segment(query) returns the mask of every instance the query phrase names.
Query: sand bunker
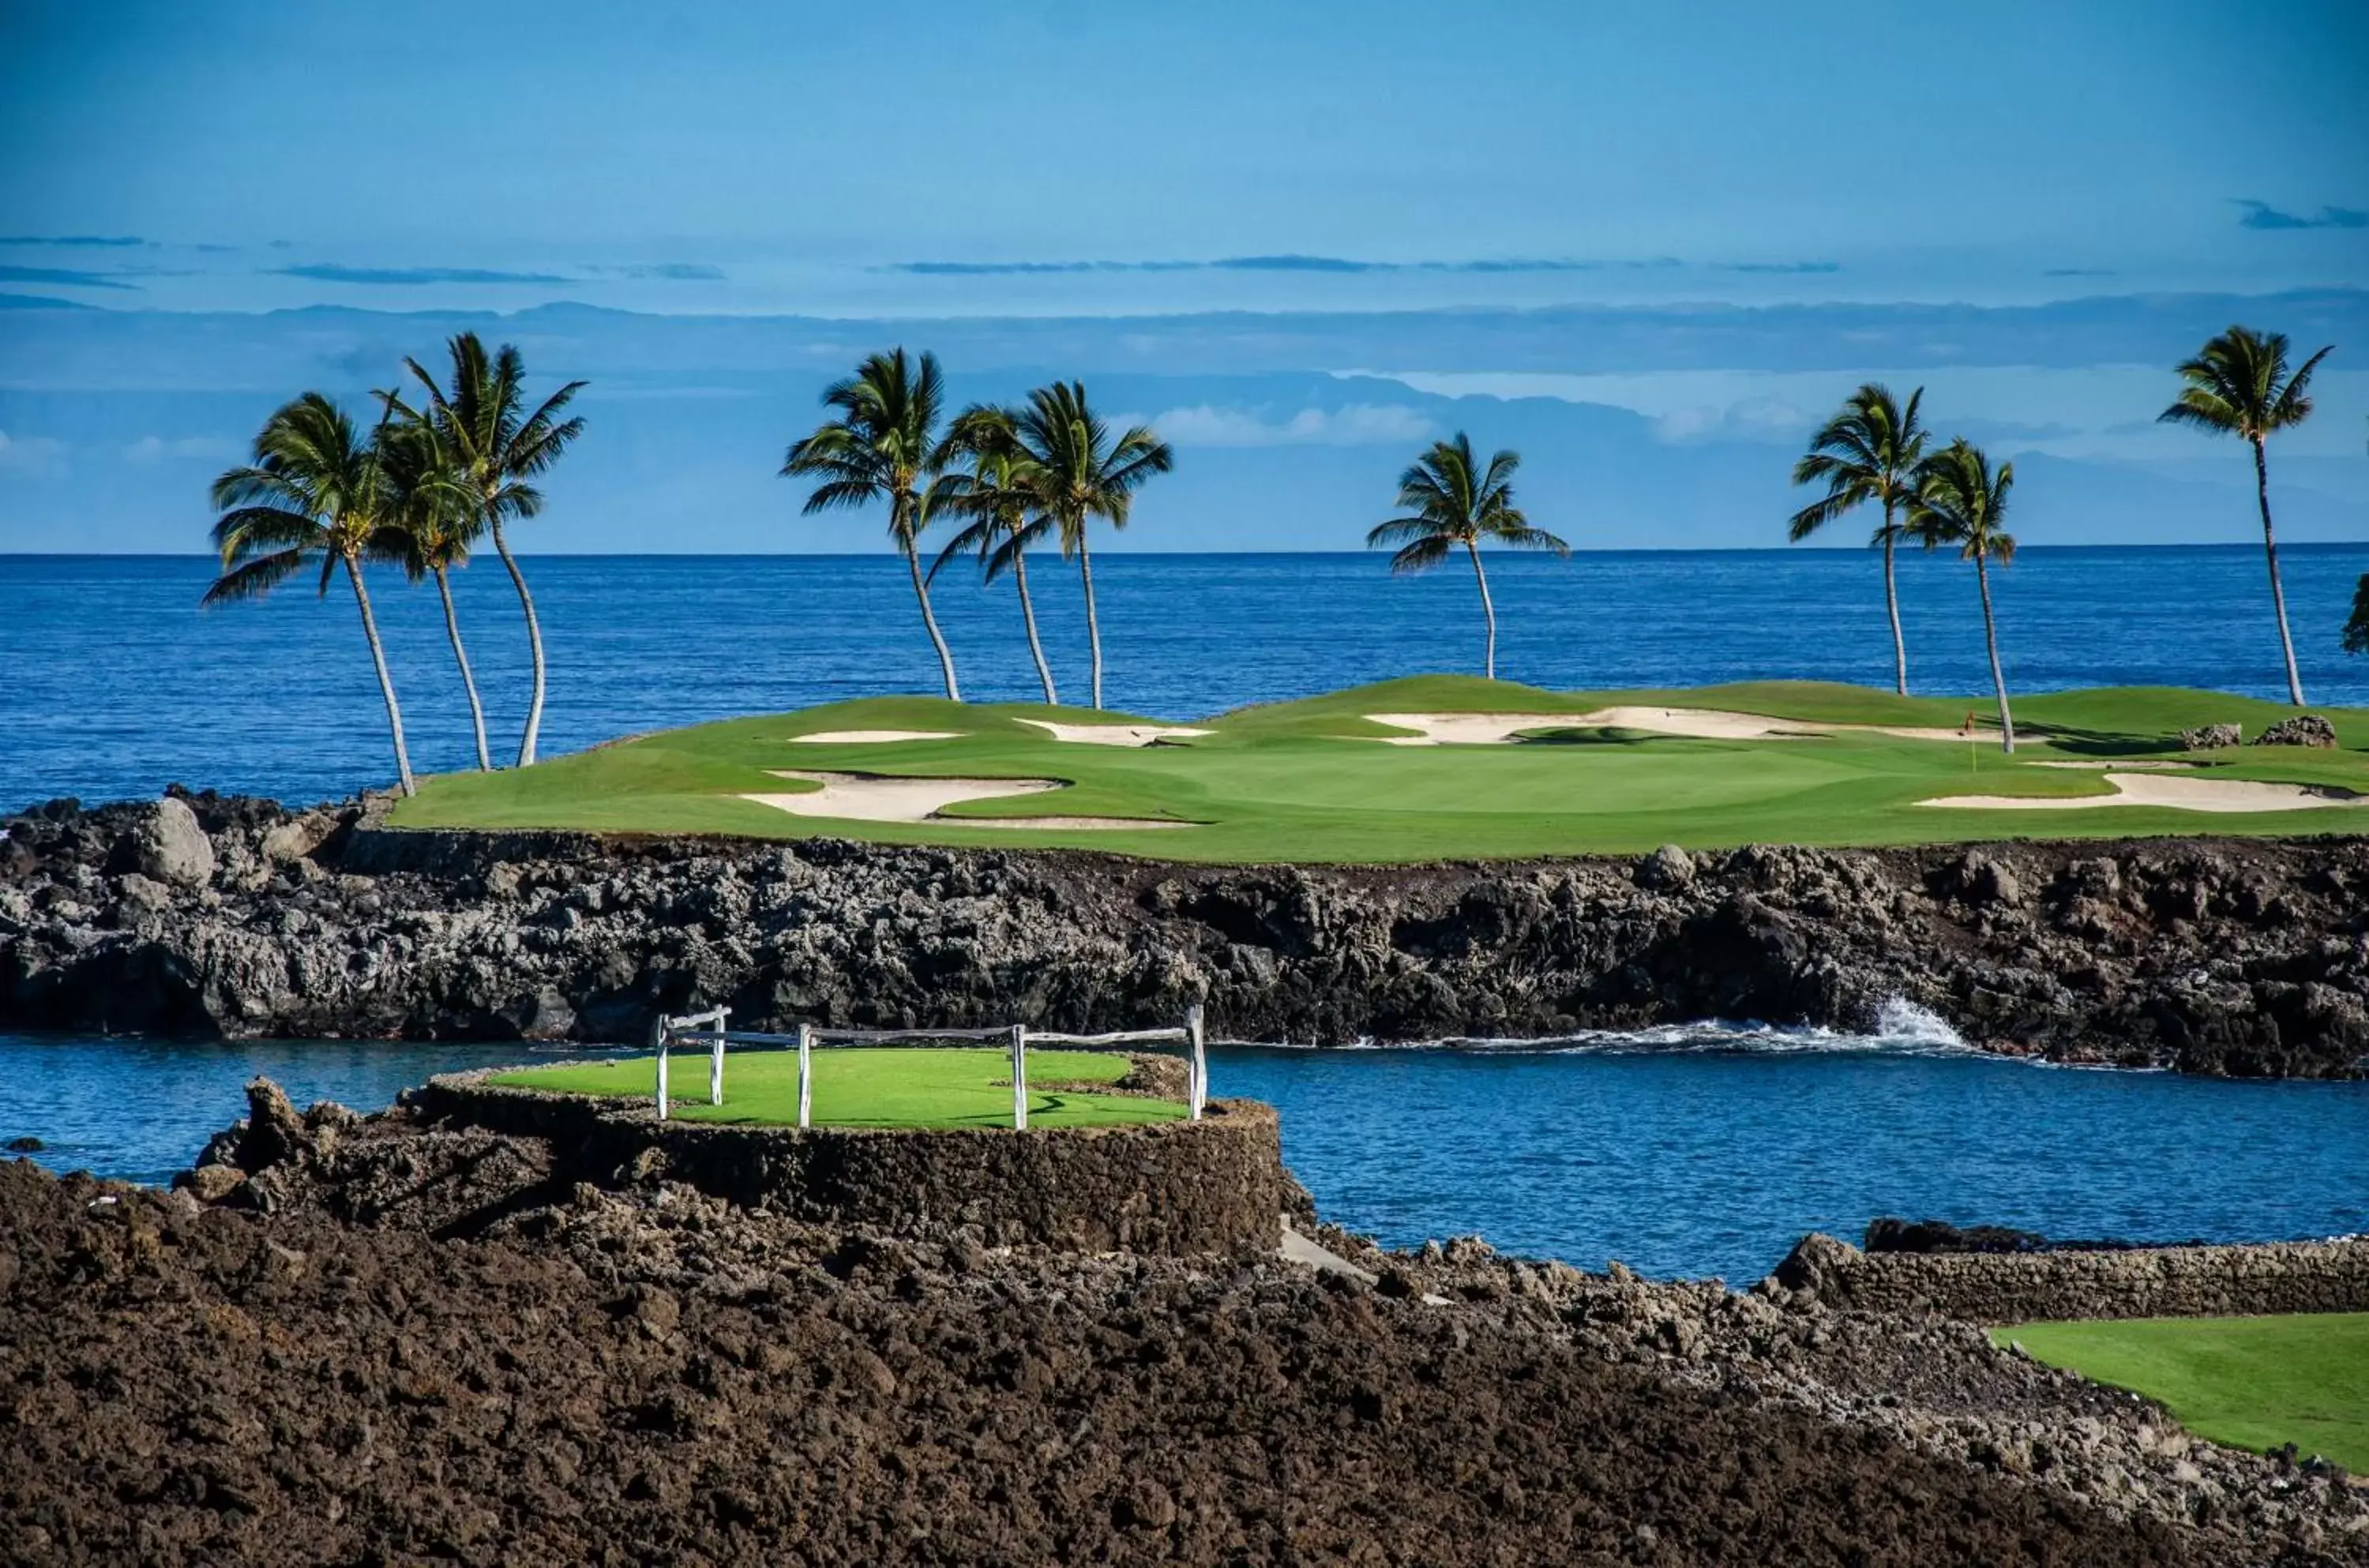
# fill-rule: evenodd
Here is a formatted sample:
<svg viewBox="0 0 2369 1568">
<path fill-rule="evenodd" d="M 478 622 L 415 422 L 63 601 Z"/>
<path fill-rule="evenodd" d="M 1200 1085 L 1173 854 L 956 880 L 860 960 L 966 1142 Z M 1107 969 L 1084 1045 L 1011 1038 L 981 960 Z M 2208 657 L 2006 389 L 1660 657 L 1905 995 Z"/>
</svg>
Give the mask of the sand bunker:
<svg viewBox="0 0 2369 1568">
<path fill-rule="evenodd" d="M 1988 795 L 1954 796 L 1929 799 L 1917 803 L 1930 807 L 1989 810 L 2060 810 L 2121 807 L 2156 807 L 2201 812 L 2239 814 L 2347 807 L 2360 805 L 2369 798 L 2340 788 L 2230 780 L 2197 779 L 2162 774 L 2109 772 L 2103 779 L 2116 793 L 2093 796 L 2041 798 Z"/>
<path fill-rule="evenodd" d="M 1207 729 L 1185 727 L 1151 725 L 1073 724 L 1024 717 L 1018 721 L 1048 731 L 1055 738 L 1068 742 L 1123 747 L 1144 747 L 1166 738 L 1200 737 L 1211 733 Z"/>
<path fill-rule="evenodd" d="M 774 776 L 813 782 L 822 786 L 812 793 L 746 794 L 743 798 L 798 816 L 875 822 L 908 823 L 940 822 L 968 827 L 1104 830 L 1171 829 L 1193 825 L 1168 820 L 1073 817 L 1035 817 L 1021 818 L 950 818 L 940 815 L 946 807 L 963 802 L 1030 795 L 1070 787 L 1059 780 L 892 777 L 841 773 L 774 770 Z"/>
<path fill-rule="evenodd" d="M 1540 714 L 1375 714 L 1365 715 L 1375 722 L 1419 732 L 1413 736 L 1386 738 L 1389 744 L 1413 746 L 1509 743 L 1521 731 L 1546 728 L 1619 727 L 1688 738 L 1731 739 L 1802 739 L 1837 732 L 1860 731 L 1914 739 L 1959 741 L 1968 737 L 1949 728 L 1817 724 L 1726 711 L 1617 705 L 1581 713 Z"/>
<path fill-rule="evenodd" d="M 892 729 L 871 729 L 817 732 L 791 737 L 792 743 L 820 744 L 875 744 L 909 741 L 940 740 L 957 738 L 956 732 L 936 732 Z"/>
</svg>

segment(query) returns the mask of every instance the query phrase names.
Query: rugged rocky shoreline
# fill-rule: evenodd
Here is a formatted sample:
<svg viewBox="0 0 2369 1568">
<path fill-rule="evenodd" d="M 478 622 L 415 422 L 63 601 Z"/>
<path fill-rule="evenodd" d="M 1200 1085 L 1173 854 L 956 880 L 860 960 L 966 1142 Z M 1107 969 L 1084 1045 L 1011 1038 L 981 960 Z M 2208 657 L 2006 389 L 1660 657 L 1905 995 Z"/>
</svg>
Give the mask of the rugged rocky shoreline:
<svg viewBox="0 0 2369 1568">
<path fill-rule="evenodd" d="M 328 1105 L 302 1115 L 260 1082 L 251 1110 L 169 1194 L 0 1163 L 0 1558 L 21 1562 L 996 1562 L 1743 1564 L 2334 1565 L 2369 1562 L 2369 1491 L 2326 1466 L 2201 1444 L 2148 1404 L 1996 1349 L 1969 1324 L 1830 1308 L 1771 1283 L 1746 1293 L 1502 1258 L 1474 1238 L 1396 1254 L 1296 1215 L 1373 1282 L 1269 1260 L 1093 1255 L 985 1245 L 965 1227 L 893 1235 L 733 1204 L 647 1169 L 592 1172 L 548 1140 L 441 1123 L 423 1101 L 368 1118 Z"/>
<path fill-rule="evenodd" d="M 638 1040 L 658 1010 L 725 1001 L 740 1024 L 999 1024 L 1019 1018 L 1072 1029 L 1165 1024 L 1199 1001 L 1219 1036 L 1305 1041 L 1539 1036 L 1721 1018 L 1866 1029 L 1894 999 L 1930 1010 L 1972 1043 L 2008 1051 L 2239 1076 L 2357 1076 L 2369 1058 L 2369 840 L 2340 837 L 2056 842 L 1842 851 L 1779 847 L 1550 862 L 1375 867 L 1206 867 L 1093 854 L 519 833 L 407 833 L 379 829 L 359 806 L 291 812 L 267 801 L 177 794 L 164 801 L 84 808 L 60 802 L 9 819 L 0 847 L 0 1026 L 250 1036 Z"/>
</svg>

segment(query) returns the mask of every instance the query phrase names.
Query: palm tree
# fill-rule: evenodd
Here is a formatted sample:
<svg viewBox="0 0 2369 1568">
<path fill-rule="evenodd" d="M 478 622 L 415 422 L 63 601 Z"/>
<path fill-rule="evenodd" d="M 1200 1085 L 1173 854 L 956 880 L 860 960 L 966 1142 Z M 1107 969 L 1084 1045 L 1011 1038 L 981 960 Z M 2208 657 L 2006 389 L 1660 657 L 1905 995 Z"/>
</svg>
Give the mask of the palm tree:
<svg viewBox="0 0 2369 1568">
<path fill-rule="evenodd" d="M 392 559 L 404 548 L 392 520 L 392 498 L 381 451 L 360 439 L 345 413 L 320 393 L 307 393 L 273 413 L 255 440 L 252 463 L 225 472 L 212 486 L 212 504 L 221 515 L 211 532 L 224 571 L 201 599 L 201 608 L 262 597 L 317 556 L 322 566 L 318 591 L 323 597 L 341 566 L 352 587 L 383 699 L 395 749 L 401 793 L 416 793 L 401 714 L 361 569 L 366 561 Z"/>
<path fill-rule="evenodd" d="M 1013 415 L 1007 409 L 976 406 L 956 418 L 947 443 L 951 452 L 968 458 L 969 473 L 943 475 L 932 485 L 932 494 L 944 486 L 947 493 L 936 502 L 975 519 L 944 547 L 929 573 L 930 581 L 952 560 L 967 553 L 978 555 L 987 583 L 1009 571 L 1015 580 L 1028 645 L 1047 706 L 1059 704 L 1056 685 L 1042 648 L 1027 580 L 1024 551 L 1053 530 L 1049 518 L 1030 516 L 1025 457 L 1017 441 Z"/>
<path fill-rule="evenodd" d="M 383 425 L 381 437 L 392 494 L 392 511 L 404 544 L 403 564 L 412 582 L 431 576 L 438 589 L 446 627 L 470 711 L 477 765 L 481 772 L 492 772 L 483 707 L 458 624 L 449 577 L 452 568 L 466 566 L 473 543 L 485 530 L 475 490 L 452 459 L 432 422 L 412 419 Z M 380 394 L 393 413 L 395 395 Z"/>
<path fill-rule="evenodd" d="M 1013 429 L 1024 463 L 1015 477 L 1029 495 L 1030 509 L 1056 529 L 1064 558 L 1074 556 L 1080 564 L 1090 639 L 1092 705 L 1103 707 L 1104 663 L 1091 565 L 1089 529 L 1093 519 L 1106 521 L 1115 530 L 1126 527 L 1135 493 L 1152 476 L 1172 470 L 1173 452 L 1149 426 L 1132 426 L 1112 441 L 1107 426 L 1092 412 L 1082 383 L 1070 381 L 1032 391 L 1027 406 L 1016 412 Z"/>
<path fill-rule="evenodd" d="M 1788 538 L 1798 544 L 1848 510 L 1871 500 L 1880 506 L 1883 519 L 1870 541 L 1883 549 L 1887 609 L 1895 654 L 1895 688 L 1899 695 L 1907 695 L 1906 665 L 1894 570 L 1894 552 L 1904 530 L 1901 519 L 1916 489 L 1915 471 L 1924 453 L 1926 432 L 1917 420 L 1923 389 L 1913 392 L 1904 410 L 1882 383 L 1864 383 L 1837 414 L 1813 436 L 1808 452 L 1795 464 L 1794 485 L 1825 484 L 1826 496 L 1794 513 Z"/>
<path fill-rule="evenodd" d="M 491 359 L 475 332 L 464 332 L 448 340 L 452 384 L 443 389 L 418 361 L 406 357 L 405 364 L 425 389 L 429 401 L 425 414 L 473 492 L 475 504 L 518 593 L 530 640 L 532 665 L 532 696 L 518 758 L 521 766 L 535 761 L 546 683 L 545 657 L 532 596 L 505 535 L 505 521 L 538 515 L 544 498 L 530 481 L 551 467 L 585 426 L 581 417 L 559 418 L 585 381 L 570 381 L 530 413 L 525 413 L 523 361 L 515 346 L 504 344 Z M 413 412 L 397 401 L 391 406 L 407 416 Z"/>
<path fill-rule="evenodd" d="M 2288 625 L 2268 496 L 2266 441 L 2271 433 L 2299 424 L 2313 409 L 2307 390 L 2314 371 L 2333 347 L 2323 347 L 2289 375 L 2287 368 L 2288 338 L 2280 333 L 2258 334 L 2241 326 L 2233 326 L 2178 368 L 2186 383 L 2177 401 L 2160 414 L 2159 421 L 2186 424 L 2214 432 L 2239 435 L 2251 445 L 2269 576 L 2291 700 L 2298 707 L 2306 703 Z"/>
<path fill-rule="evenodd" d="M 889 508 L 889 533 L 907 562 L 923 622 L 941 665 L 946 698 L 961 701 L 954 660 L 933 614 L 918 556 L 918 538 L 926 523 L 921 487 L 943 465 L 944 455 L 937 428 L 943 395 L 941 372 L 933 354 L 922 353 L 916 367 L 902 347 L 866 358 L 853 376 L 833 383 L 823 393 L 823 404 L 840 414 L 789 448 L 782 472 L 784 477 L 814 475 L 822 478 L 802 509 L 806 515 L 886 500 Z"/>
<path fill-rule="evenodd" d="M 1390 561 L 1393 575 L 1425 570 L 1444 563 L 1457 545 L 1465 548 L 1474 570 L 1486 624 L 1484 670 L 1488 679 L 1495 679 L 1496 619 L 1478 547 L 1485 541 L 1517 548 L 1551 550 L 1567 558 L 1571 549 L 1560 537 L 1530 526 L 1526 516 L 1513 505 L 1510 480 L 1520 460 L 1511 450 L 1498 451 L 1481 472 L 1468 436 L 1460 430 L 1451 441 L 1436 442 L 1401 475 L 1397 504 L 1411 514 L 1378 524 L 1367 534 L 1368 546 L 1399 545 Z"/>
<path fill-rule="evenodd" d="M 2358 580 L 2351 613 L 2341 635 L 2341 645 L 2346 652 L 2356 655 L 2369 655 L 2369 573 L 2363 573 Z"/>
<path fill-rule="evenodd" d="M 2004 751 L 2011 755 L 2016 747 L 2011 715 L 1999 655 L 1986 567 L 1993 558 L 2005 567 L 2012 562 L 2017 542 L 1999 528 L 2015 478 L 2012 463 L 2000 464 L 1994 475 L 1985 453 L 1961 438 L 1919 464 L 1917 491 L 1910 509 L 1910 528 L 1928 549 L 1954 544 L 1963 559 L 1972 558 L 1976 567 L 1990 664 L 1997 695 Z"/>
</svg>

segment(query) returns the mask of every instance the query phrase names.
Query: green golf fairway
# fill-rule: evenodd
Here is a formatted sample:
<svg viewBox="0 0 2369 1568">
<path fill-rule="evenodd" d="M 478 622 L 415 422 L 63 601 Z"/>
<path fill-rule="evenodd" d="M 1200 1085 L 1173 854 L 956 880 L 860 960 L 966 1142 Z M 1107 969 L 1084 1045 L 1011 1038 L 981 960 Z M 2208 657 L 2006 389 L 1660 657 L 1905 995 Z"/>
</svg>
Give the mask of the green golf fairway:
<svg viewBox="0 0 2369 1568">
<path fill-rule="evenodd" d="M 910 697 L 870 699 L 652 734 L 511 771 L 434 776 L 391 814 L 395 827 L 573 830 L 1014 847 L 1076 847 L 1204 862 L 1386 862 L 1642 853 L 1665 843 L 1714 849 L 1751 842 L 1865 845 L 2035 838 L 2355 832 L 2369 829 L 2369 804 L 2288 811 L 2196 810 L 2153 804 L 2045 811 L 1931 807 L 1920 802 L 1948 796 L 2112 797 L 2098 763 L 2190 762 L 2147 778 L 2332 787 L 2369 795 L 2369 711 L 2326 709 L 2343 749 L 2252 748 L 2192 757 L 2179 750 L 2178 730 L 2210 722 L 2239 722 L 2249 737 L 2295 712 L 2281 704 L 2210 692 L 2139 687 L 2032 696 L 2017 704 L 2018 754 L 2005 757 L 1988 727 L 1974 740 L 1915 738 L 1864 728 L 1789 738 L 1706 738 L 1560 720 L 1610 707 L 1669 707 L 1760 715 L 1802 724 L 1912 727 L 1954 733 L 1970 712 L 1988 725 L 1989 703 L 1973 698 L 1905 699 L 1860 687 L 1770 681 L 1677 691 L 1566 694 L 1463 677 L 1427 676 L 1237 712 L 1191 726 L 1201 732 L 1143 747 L 1067 742 L 1029 720 L 1078 724 L 1151 723 L 1130 715 Z M 900 821 L 798 814 L 744 795 L 799 796 L 820 787 L 792 771 L 912 780 L 1053 780 L 1067 787 L 941 804 L 926 819 Z M 1373 714 L 1517 714 L 1539 719 L 1512 744 L 1391 745 L 1413 732 L 1374 722 Z M 925 731 L 950 737 L 799 743 L 795 736 Z M 1078 827 L 1099 817 L 1175 826 Z"/>
<path fill-rule="evenodd" d="M 2258 1452 L 2293 1441 L 2305 1454 L 2318 1453 L 2356 1472 L 2369 1471 L 2369 1312 L 2206 1319 L 2175 1319 L 2028 1323 L 1991 1331 L 1995 1343 L 2016 1342 L 2041 1362 L 2077 1371 L 2089 1379 L 2138 1392 L 2162 1402 L 2190 1431 L 2216 1442 Z"/>
<path fill-rule="evenodd" d="M 823 1047 L 811 1052 L 813 1126 L 930 1128 L 1011 1127 L 1013 1111 L 1009 1053 L 1000 1048 Z M 733 1050 L 727 1057 L 722 1106 L 707 1104 L 709 1055 L 703 1047 L 670 1052 L 670 1115 L 689 1121 L 796 1125 L 797 1065 L 795 1050 Z M 1126 1075 L 1130 1064 L 1124 1055 L 1092 1051 L 1031 1050 L 1028 1055 L 1030 1127 L 1075 1127 L 1164 1122 L 1186 1116 L 1184 1104 L 1146 1097 L 1038 1088 L 1036 1084 L 1109 1083 Z M 655 1058 L 644 1056 L 600 1062 L 523 1069 L 492 1076 L 496 1084 L 649 1102 L 655 1092 Z"/>
</svg>

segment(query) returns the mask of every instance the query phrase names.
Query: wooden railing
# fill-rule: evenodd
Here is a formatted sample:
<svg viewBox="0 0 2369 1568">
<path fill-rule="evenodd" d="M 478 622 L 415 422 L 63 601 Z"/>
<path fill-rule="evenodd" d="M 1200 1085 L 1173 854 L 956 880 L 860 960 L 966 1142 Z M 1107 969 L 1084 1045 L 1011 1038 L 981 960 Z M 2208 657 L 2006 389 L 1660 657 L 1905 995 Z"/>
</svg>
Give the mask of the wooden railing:
<svg viewBox="0 0 2369 1568">
<path fill-rule="evenodd" d="M 800 1024 L 793 1034 L 729 1031 L 727 1008 L 659 1018 L 652 1030 L 657 1057 L 656 1109 L 660 1121 L 670 1113 L 669 1055 L 676 1046 L 709 1047 L 709 1104 L 723 1104 L 726 1055 L 728 1047 L 795 1048 L 798 1058 L 797 1127 L 811 1126 L 812 1053 L 819 1047 L 910 1044 L 934 1041 L 1009 1041 L 1012 1064 L 1013 1127 L 1027 1128 L 1027 1052 L 1031 1046 L 1098 1049 L 1139 1046 L 1178 1047 L 1187 1067 L 1189 1118 L 1200 1120 L 1208 1096 L 1202 1008 L 1193 1005 L 1179 1027 L 1086 1035 L 1033 1030 L 1022 1023 L 994 1028 L 892 1030 L 830 1028 Z"/>
</svg>

